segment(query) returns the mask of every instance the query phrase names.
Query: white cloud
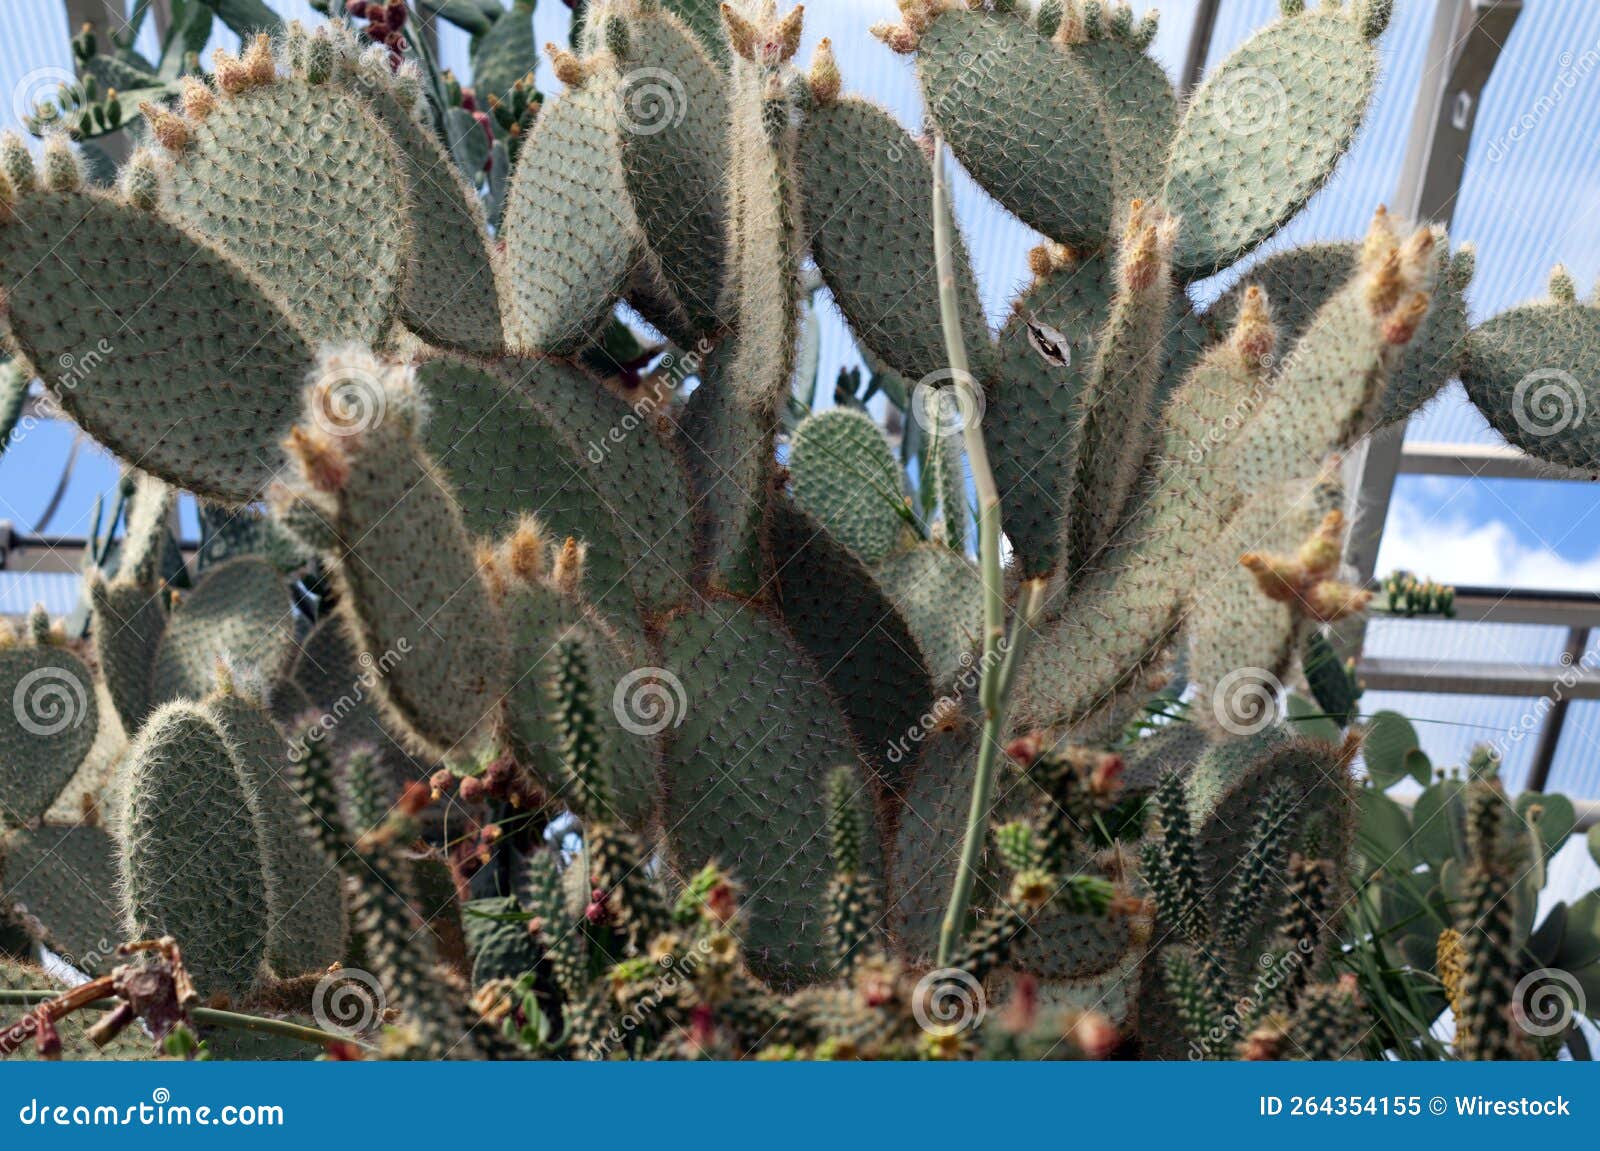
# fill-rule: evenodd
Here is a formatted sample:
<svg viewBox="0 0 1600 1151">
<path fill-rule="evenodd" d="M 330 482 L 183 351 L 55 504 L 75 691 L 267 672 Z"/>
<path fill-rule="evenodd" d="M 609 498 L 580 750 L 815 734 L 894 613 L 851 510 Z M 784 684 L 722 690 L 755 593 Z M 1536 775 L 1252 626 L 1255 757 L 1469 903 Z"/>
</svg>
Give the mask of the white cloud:
<svg viewBox="0 0 1600 1151">
<path fill-rule="evenodd" d="M 1532 547 L 1502 520 L 1471 521 L 1459 515 L 1440 513 L 1429 516 L 1414 502 L 1398 495 L 1392 502 L 1377 566 L 1379 577 L 1399 567 L 1445 583 L 1562 590 L 1600 590 L 1600 548 L 1586 558 L 1568 558 L 1547 547 Z"/>
</svg>

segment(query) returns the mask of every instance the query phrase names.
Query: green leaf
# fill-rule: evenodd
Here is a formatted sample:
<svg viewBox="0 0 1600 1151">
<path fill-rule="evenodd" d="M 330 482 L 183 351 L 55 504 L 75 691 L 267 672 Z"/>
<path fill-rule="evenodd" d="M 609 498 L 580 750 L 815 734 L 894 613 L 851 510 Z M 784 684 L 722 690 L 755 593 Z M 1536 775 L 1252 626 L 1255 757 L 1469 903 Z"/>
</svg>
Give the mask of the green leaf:
<svg viewBox="0 0 1600 1151">
<path fill-rule="evenodd" d="M 1385 790 L 1408 774 L 1406 755 L 1418 747 L 1420 742 L 1412 725 L 1404 716 L 1392 711 L 1380 711 L 1369 721 L 1364 747 L 1364 756 L 1369 774 L 1378 788 Z"/>
<path fill-rule="evenodd" d="M 1441 781 L 1425 789 L 1415 803 L 1412 814 L 1414 852 L 1437 869 L 1447 860 L 1459 857 L 1464 846 L 1464 807 L 1461 796 L 1464 787 L 1459 780 L 1450 779 Z"/>
<path fill-rule="evenodd" d="M 1422 786 L 1426 789 L 1433 781 L 1433 765 L 1431 759 L 1419 748 L 1415 748 L 1405 754 L 1403 762 L 1406 772 Z"/>
<path fill-rule="evenodd" d="M 1411 839 L 1411 825 L 1403 808 L 1378 790 L 1367 788 L 1360 791 L 1361 819 L 1358 840 L 1359 849 L 1368 857 L 1369 865 L 1391 869 L 1399 867 L 1409 871 L 1409 843 Z"/>
<path fill-rule="evenodd" d="M 1525 792 L 1517 798 L 1515 805 L 1517 812 L 1527 821 L 1534 824 L 1534 818 L 1529 814 L 1535 806 L 1541 809 L 1536 824 L 1546 857 L 1553 856 L 1564 844 L 1575 828 L 1576 815 L 1572 802 L 1566 797 L 1556 793 Z"/>
</svg>

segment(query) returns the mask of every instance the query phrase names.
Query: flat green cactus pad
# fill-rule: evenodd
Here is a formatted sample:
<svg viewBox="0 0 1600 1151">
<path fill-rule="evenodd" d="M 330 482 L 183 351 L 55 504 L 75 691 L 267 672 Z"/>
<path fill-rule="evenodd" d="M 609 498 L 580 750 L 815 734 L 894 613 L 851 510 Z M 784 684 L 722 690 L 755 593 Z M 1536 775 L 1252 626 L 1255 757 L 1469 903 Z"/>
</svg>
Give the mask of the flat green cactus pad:
<svg viewBox="0 0 1600 1151">
<path fill-rule="evenodd" d="M 11 335 L 32 363 L 59 366 L 60 374 L 46 378 L 65 410 L 97 440 L 146 471 L 203 495 L 236 504 L 254 499 L 283 464 L 279 441 L 293 421 L 310 353 L 296 323 L 261 289 L 230 263 L 160 217 L 96 193 L 35 192 L 19 199 L 0 231 L 0 285 L 5 286 Z"/>
<path fill-rule="evenodd" d="M 435 358 L 419 367 L 418 380 L 429 400 L 429 417 L 422 430 L 424 444 L 447 476 L 470 533 L 493 538 L 514 529 L 521 515 L 533 514 L 556 539 L 573 535 L 588 546 L 584 585 L 593 599 L 610 610 L 629 611 L 633 605 L 630 550 L 621 542 L 611 509 L 591 477 L 591 470 L 572 447 L 573 429 L 552 420 L 527 397 L 545 375 L 567 371 L 565 365 L 529 366 L 534 378 L 515 390 L 490 371 L 465 361 Z"/>
<path fill-rule="evenodd" d="M 850 96 L 817 106 L 806 118 L 799 142 L 799 158 L 811 251 L 828 286 L 857 339 L 913 384 L 938 373 L 937 382 L 948 382 L 948 358 L 941 331 L 937 277 L 932 274 L 933 227 L 931 170 L 923 150 L 887 111 L 864 100 Z M 965 342 L 976 376 L 985 376 L 992 344 L 964 246 L 958 239 L 955 254 Z"/>
<path fill-rule="evenodd" d="M 288 78 L 232 95 L 220 94 L 210 114 L 192 121 L 188 146 L 175 156 L 163 210 L 270 284 L 312 339 L 377 341 L 392 316 L 405 269 L 408 235 L 399 157 L 389 135 L 365 106 L 339 87 Z"/>
<path fill-rule="evenodd" d="M 724 77 L 690 31 L 668 12 L 659 9 L 635 12 L 627 18 L 627 57 L 618 61 L 615 107 L 625 177 L 643 233 L 658 262 L 676 304 L 688 318 L 690 333 L 711 333 L 724 326 L 717 308 L 723 292 L 727 256 L 726 179 L 729 162 L 728 109 Z"/>
<path fill-rule="evenodd" d="M 399 300 L 399 318 L 410 330 L 437 346 L 481 354 L 496 354 L 504 345 L 496 269 L 478 198 L 466 184 L 435 134 L 389 92 L 373 93 L 370 108 L 398 148 L 400 174 L 404 181 L 410 242 L 406 249 L 407 265 Z"/>
<path fill-rule="evenodd" d="M 816 668 L 777 624 L 753 609 L 717 599 L 671 620 L 662 641 L 665 666 L 682 687 L 676 701 L 684 719 L 671 733 L 668 747 L 666 825 L 674 828 L 672 865 L 677 875 L 688 876 L 713 858 L 738 878 L 743 890 L 745 956 L 755 973 L 783 985 L 822 977 L 829 952 L 822 935 L 831 863 L 827 832 L 827 778 L 836 767 L 861 764 L 844 719 L 833 703 Z M 771 702 L 780 695 L 789 703 L 776 711 Z"/>
<path fill-rule="evenodd" d="M 561 352 L 582 348 L 614 304 L 634 266 L 640 231 L 625 180 L 614 120 L 614 85 L 604 72 L 545 104 L 530 138 L 523 149 L 508 194 L 504 226 L 512 342 L 525 349 Z"/>
<path fill-rule="evenodd" d="M 707 365 L 707 376 L 686 404 L 679 428 L 692 487 L 702 552 L 696 558 L 717 587 L 752 595 L 760 588 L 762 576 L 761 531 L 767 488 L 772 472 L 764 450 L 751 446 L 764 443 L 768 435 L 764 416 L 752 410 L 739 391 L 727 385 L 728 352 L 720 352 Z"/>
<path fill-rule="evenodd" d="M 68 964 L 90 975 L 105 973 L 119 961 L 115 950 L 125 937 L 119 897 L 118 847 L 111 834 L 98 827 L 46 824 L 36 829 L 14 831 L 0 840 L 0 903 L 18 914 L 27 930 L 39 932 L 39 939 Z"/>
<path fill-rule="evenodd" d="M 200 700 L 216 685 L 218 661 L 255 670 L 270 682 L 284 667 L 290 655 L 294 626 L 290 595 L 283 579 L 271 564 L 257 557 L 244 557 L 215 567 L 181 602 L 170 618 L 154 655 L 151 706 L 182 698 Z"/>
<path fill-rule="evenodd" d="M 1531 455 L 1559 466 L 1591 472 L 1600 471 L 1600 437 L 1595 436 L 1596 410 L 1600 405 L 1600 307 L 1572 302 L 1548 302 L 1521 306 L 1495 316 L 1472 331 L 1462 377 L 1468 396 L 1505 440 Z"/>
<path fill-rule="evenodd" d="M 929 115 L 942 131 L 958 159 L 982 186 L 1020 219 L 1054 241 L 1094 245 L 1109 236 L 1112 226 L 1113 152 L 1093 80 L 1019 16 L 951 8 L 938 15 L 917 48 L 918 72 Z"/>
<path fill-rule="evenodd" d="M 1052 574 L 1061 558 L 1081 427 L 1083 386 L 1099 336 L 1109 314 L 1114 282 L 1107 260 L 1097 256 L 1052 272 L 1021 295 L 1000 335 L 999 370 L 990 388 L 982 423 L 1001 497 L 1005 529 L 1025 578 Z"/>
<path fill-rule="evenodd" d="M 1066 46 L 1065 51 L 1096 88 L 1116 160 L 1115 203 L 1122 205 L 1135 198 L 1150 198 L 1159 194 L 1164 180 L 1166 163 L 1178 122 L 1177 98 L 1162 66 L 1137 45 L 1109 36 Z"/>
<path fill-rule="evenodd" d="M 288 743 L 266 712 L 246 699 L 232 695 L 212 697 L 202 710 L 232 744 L 241 782 L 250 792 L 260 820 L 261 843 L 270 918 L 266 960 L 276 977 L 287 978 L 322 971 L 343 958 L 346 944 L 345 920 L 337 862 L 327 857 L 301 825 L 307 809 L 291 785 Z"/>
<path fill-rule="evenodd" d="M 100 721 L 93 678 L 82 661 L 65 648 L 24 646 L 0 650 L 0 826 L 16 826 L 41 817 L 65 788 L 93 746 Z"/>
<path fill-rule="evenodd" d="M 253 988 L 266 958 L 272 899 L 264 872 L 259 813 L 235 763 L 229 742 L 211 719 L 192 703 L 173 703 L 155 713 L 129 751 L 125 766 L 127 797 L 122 829 L 126 838 L 121 859 L 128 929 L 131 939 L 170 935 L 183 941 L 185 962 L 204 998 L 221 993 L 237 998 Z"/>
<path fill-rule="evenodd" d="M 349 477 L 333 498 L 332 521 L 336 540 L 332 557 L 346 592 L 345 606 L 359 647 L 390 667 L 379 681 L 380 696 L 419 744 L 443 755 L 489 722 L 504 688 L 507 662 L 503 629 L 478 569 L 474 548 L 459 509 L 443 482 L 435 479 L 435 469 L 397 396 L 384 420 L 344 443 Z"/>
<path fill-rule="evenodd" d="M 936 693 L 919 644 L 902 615 L 862 561 L 789 500 L 776 499 L 769 509 L 768 537 L 777 596 L 786 627 L 816 662 L 846 713 L 863 751 L 892 787 L 904 786 L 917 757 L 910 738 Z"/>
<path fill-rule="evenodd" d="M 900 511 L 905 506 L 904 475 L 885 437 L 872 418 L 858 411 L 838 407 L 809 417 L 791 435 L 789 466 L 795 502 L 827 528 L 832 535 L 871 566 L 886 558 L 900 539 L 905 525 Z"/>
<path fill-rule="evenodd" d="M 1168 208 L 1182 220 L 1173 265 L 1188 278 L 1200 278 L 1235 262 L 1287 222 L 1329 178 L 1358 129 L 1376 81 L 1378 56 L 1358 24 L 1341 5 L 1326 4 L 1279 20 L 1252 37 L 1203 82 L 1190 99 L 1171 148 L 1164 195 Z"/>
<path fill-rule="evenodd" d="M 502 370 L 516 392 L 529 398 L 553 426 L 563 432 L 581 470 L 568 483 L 589 485 L 615 521 L 619 545 L 628 562 L 628 576 L 641 604 L 658 611 L 685 601 L 694 560 L 688 478 L 675 445 L 660 433 L 658 418 L 647 408 L 631 406 L 584 372 L 560 360 L 525 358 L 504 362 Z"/>
<path fill-rule="evenodd" d="M 935 687 L 942 690 L 951 686 L 960 676 L 974 666 L 974 653 L 980 645 L 982 630 L 982 585 L 979 570 L 964 555 L 938 543 L 922 543 L 892 555 L 874 570 L 877 580 L 891 602 L 900 610 L 926 659 Z"/>
</svg>

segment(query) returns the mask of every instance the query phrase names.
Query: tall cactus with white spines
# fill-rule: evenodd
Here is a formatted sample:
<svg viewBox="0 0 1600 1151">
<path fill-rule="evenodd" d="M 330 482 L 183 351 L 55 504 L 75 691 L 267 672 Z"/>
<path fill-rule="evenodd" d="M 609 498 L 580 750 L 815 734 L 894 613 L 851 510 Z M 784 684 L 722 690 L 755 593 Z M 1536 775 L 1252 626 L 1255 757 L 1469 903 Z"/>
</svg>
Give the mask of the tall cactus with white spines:
<svg viewBox="0 0 1600 1151">
<path fill-rule="evenodd" d="M 235 995 L 331 956 L 344 942 L 335 900 L 277 926 L 238 894 L 311 882 L 311 867 L 270 777 L 271 726 L 316 705 L 318 739 L 360 744 L 362 802 L 375 805 L 378 756 L 410 774 L 443 763 L 432 788 L 473 813 L 449 846 L 460 886 L 584 919 L 580 940 L 544 940 L 579 1032 L 612 1000 L 576 969 L 634 963 L 685 940 L 648 938 L 671 906 L 713 937 L 738 931 L 739 976 L 703 1005 L 739 1037 L 793 1009 L 796 1045 L 869 1033 L 832 987 L 786 1007 L 769 994 L 833 977 L 840 916 L 828 824 L 850 805 L 849 891 L 883 886 L 884 932 L 852 921 L 849 936 L 886 940 L 896 964 L 931 962 L 953 876 L 981 881 L 952 938 L 986 972 L 1009 963 L 1066 986 L 1138 977 L 1152 940 L 1121 828 L 1083 826 L 1036 867 L 1013 820 L 997 853 L 973 837 L 1079 787 L 1107 820 L 1118 749 L 1143 792 L 1157 760 L 1187 778 L 1207 852 L 1229 812 L 1243 835 L 1265 771 L 1283 769 L 1296 801 L 1343 806 L 1344 749 L 1274 744 L 1272 684 L 1292 682 L 1309 634 L 1365 605 L 1341 577 L 1342 526 L 1328 463 L 1375 427 L 1407 417 L 1457 371 L 1493 424 L 1532 453 L 1573 470 L 1600 468 L 1581 419 L 1526 426 L 1570 379 L 1577 409 L 1594 398 L 1592 307 L 1558 274 L 1550 299 L 1468 329 L 1463 298 L 1473 263 L 1438 231 L 1376 215 L 1364 240 L 1274 253 L 1204 313 L 1187 289 L 1255 252 L 1329 179 L 1359 125 L 1376 73 L 1386 2 L 1291 4 L 1181 103 L 1146 52 L 1155 27 L 1099 0 L 1022 4 L 903 0 L 904 21 L 876 32 L 915 63 L 933 139 L 847 91 L 830 44 L 800 63 L 801 14 L 772 4 L 594 0 L 572 48 L 549 50 L 564 90 L 516 125 L 514 168 L 493 170 L 488 217 L 449 145 L 444 79 L 333 26 L 251 41 L 143 112 L 153 143 L 129 159 L 115 188 L 89 187 L 67 140 L 0 142 L 0 283 L 15 362 L 43 366 L 94 353 L 93 368 L 44 383 L 83 429 L 151 476 L 147 517 L 170 485 L 234 507 L 269 499 L 279 526 L 317 557 L 296 597 L 264 557 L 232 557 L 180 594 L 139 559 L 93 587 L 95 662 L 130 738 L 115 835 L 133 925 L 199 935 L 224 922 L 233 961 L 201 942 L 195 969 Z M 943 141 L 980 187 L 1042 236 L 1003 330 L 990 334 L 963 241 L 938 212 Z M 795 411 L 804 301 L 820 283 L 840 308 L 894 413 Z M 957 443 L 977 420 L 971 466 L 996 481 L 1011 570 L 1000 621 L 1037 602 L 1020 657 L 995 648 Z M 5 728 L 19 753 L 18 824 L 36 821 L 84 756 L 82 732 L 36 742 Z M 1148 704 L 1180 650 L 1197 695 L 1185 739 L 1121 748 L 1124 721 Z M 541 834 L 569 806 L 578 836 L 599 828 L 599 860 L 531 884 L 519 868 L 545 868 Z M 427 965 L 381 933 L 376 896 L 359 904 L 357 930 L 416 995 Z M 1021 771 L 974 811 L 972 780 L 984 752 L 1021 736 Z M 596 378 L 621 316 L 642 316 L 665 341 Z M 0 650 L 7 682 L 78 658 L 46 640 Z M 199 893 L 161 872 L 183 850 L 226 879 Z M 1039 885 L 1066 869 L 1097 894 L 1047 909 Z M 248 706 L 216 701 L 243 667 L 274 689 Z M 605 762 L 602 799 L 568 745 L 581 694 L 585 759 Z M 232 802 L 228 852 L 186 837 Z M 1015 680 L 1006 721 L 982 687 L 1001 663 Z M 399 867 L 398 846 L 367 841 L 356 852 Z M 186 773 L 207 759 L 232 765 L 193 789 Z M 1146 1033 L 1163 983 L 1135 992 Z M 851 943 L 841 961 L 863 979 L 878 969 Z M 951 370 L 951 343 L 964 347 L 972 379 Z M 427 805 L 411 789 L 403 828 Z"/>
</svg>

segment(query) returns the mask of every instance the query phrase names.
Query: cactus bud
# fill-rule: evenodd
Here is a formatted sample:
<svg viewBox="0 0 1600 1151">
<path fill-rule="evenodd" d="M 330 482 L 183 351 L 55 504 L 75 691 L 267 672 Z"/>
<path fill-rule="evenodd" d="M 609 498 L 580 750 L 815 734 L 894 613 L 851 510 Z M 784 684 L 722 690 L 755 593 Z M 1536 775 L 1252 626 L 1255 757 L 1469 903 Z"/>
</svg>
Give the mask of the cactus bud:
<svg viewBox="0 0 1600 1151">
<path fill-rule="evenodd" d="M 832 47 L 831 40 L 825 37 L 818 44 L 808 78 L 813 99 L 819 104 L 825 105 L 838 99 L 842 86 L 842 79 Z"/>
<path fill-rule="evenodd" d="M 216 106 L 216 94 L 209 84 L 199 77 L 187 76 L 181 82 L 180 106 L 184 115 L 195 122 L 203 120 Z"/>
<path fill-rule="evenodd" d="M 46 138 L 43 159 L 43 177 L 46 188 L 60 192 L 76 191 L 83 183 L 83 175 L 78 154 L 64 133 L 53 133 Z"/>
<path fill-rule="evenodd" d="M 557 552 L 553 564 L 552 579 L 558 589 L 567 594 L 576 595 L 582 583 L 587 549 L 587 545 L 569 535 Z"/>
<path fill-rule="evenodd" d="M 555 75 L 562 84 L 570 88 L 581 88 L 588 77 L 588 70 L 583 62 L 572 53 L 553 44 L 545 45 Z"/>
<path fill-rule="evenodd" d="M 350 473 L 348 462 L 331 437 L 317 431 L 309 431 L 298 425 L 291 429 L 284 446 L 291 457 L 297 460 L 308 483 L 317 491 L 332 493 L 342 490 L 348 482 Z"/>
<path fill-rule="evenodd" d="M 245 51 L 242 62 L 252 86 L 261 86 L 273 83 L 276 78 L 276 62 L 274 58 L 271 36 L 265 33 L 258 33 L 251 41 Z"/>
<path fill-rule="evenodd" d="M 545 573 L 547 547 L 543 527 L 534 516 L 524 515 L 506 542 L 504 548 L 505 561 L 507 570 L 518 579 L 529 583 L 542 579 Z"/>
<path fill-rule="evenodd" d="M 798 5 L 777 24 L 772 35 L 769 51 L 776 56 L 776 63 L 790 60 L 798 53 L 803 33 L 804 5 Z"/>
<path fill-rule="evenodd" d="M 879 22 L 869 27 L 869 33 L 882 42 L 898 55 L 912 55 L 917 49 L 919 38 L 907 25 L 885 22 Z"/>
<path fill-rule="evenodd" d="M 1557 303 L 1566 304 L 1576 303 L 1577 297 L 1575 282 L 1569 270 L 1563 264 L 1557 264 L 1552 269 L 1548 279 L 1548 294 L 1551 300 Z"/>
<path fill-rule="evenodd" d="M 1410 342 L 1428 311 L 1431 297 L 1427 292 L 1415 292 L 1391 312 L 1384 322 L 1382 337 L 1387 344 L 1399 346 Z"/>
<path fill-rule="evenodd" d="M 223 49 L 218 48 L 213 55 L 214 74 L 218 88 L 225 95 L 236 95 L 249 89 L 253 85 L 249 67 L 237 57 Z"/>
<path fill-rule="evenodd" d="M 36 183 L 36 173 L 31 153 L 19 134 L 9 131 L 0 135 L 0 169 L 9 181 L 14 193 L 21 194 L 34 190 Z"/>
<path fill-rule="evenodd" d="M 152 134 L 160 145 L 170 152 L 180 153 L 186 149 L 192 137 L 191 125 L 185 118 L 162 107 L 146 102 L 140 105 Z"/>
<path fill-rule="evenodd" d="M 1230 339 L 1233 347 L 1246 362 L 1253 367 L 1260 365 L 1275 349 L 1277 341 L 1277 330 L 1273 322 L 1267 298 L 1258 286 L 1252 284 L 1246 289 Z"/>
</svg>

